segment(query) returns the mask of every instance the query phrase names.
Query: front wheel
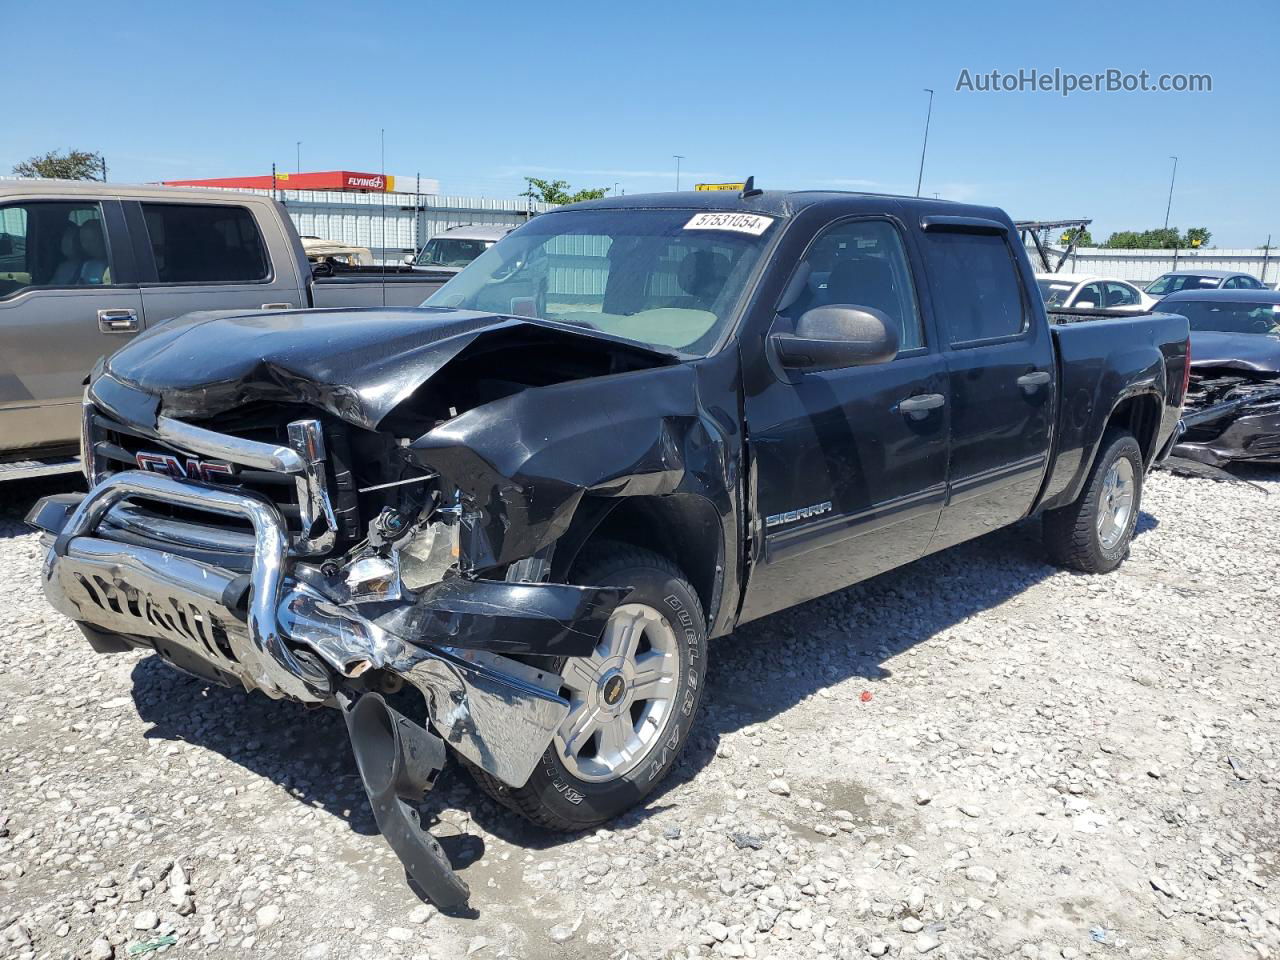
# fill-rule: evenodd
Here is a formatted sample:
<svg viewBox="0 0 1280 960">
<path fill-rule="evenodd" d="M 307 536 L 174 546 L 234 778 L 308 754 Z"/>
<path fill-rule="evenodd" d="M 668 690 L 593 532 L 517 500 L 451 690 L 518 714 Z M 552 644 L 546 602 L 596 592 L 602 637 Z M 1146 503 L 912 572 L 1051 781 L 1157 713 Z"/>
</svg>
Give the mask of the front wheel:
<svg viewBox="0 0 1280 960">
<path fill-rule="evenodd" d="M 1046 513 L 1043 520 L 1044 542 L 1051 559 L 1059 565 L 1089 573 L 1109 572 L 1119 566 L 1127 552 L 1135 530 L 1140 508 L 1144 465 L 1141 450 L 1132 433 L 1114 428 L 1106 433 L 1088 478 L 1077 500 L 1067 506 Z"/>
<path fill-rule="evenodd" d="M 570 711 L 528 782 L 519 788 L 508 787 L 477 768 L 471 768 L 481 786 L 499 801 L 542 827 L 572 832 L 593 827 L 631 808 L 647 795 L 670 769 L 687 739 L 698 706 L 705 673 L 707 642 L 704 617 L 699 600 L 682 573 L 663 556 L 626 544 L 597 545 L 577 566 L 572 579 L 582 584 L 628 586 L 634 590 L 613 612 L 595 651 L 588 657 L 568 658 L 556 666 L 563 678 L 562 696 L 570 702 Z"/>
</svg>

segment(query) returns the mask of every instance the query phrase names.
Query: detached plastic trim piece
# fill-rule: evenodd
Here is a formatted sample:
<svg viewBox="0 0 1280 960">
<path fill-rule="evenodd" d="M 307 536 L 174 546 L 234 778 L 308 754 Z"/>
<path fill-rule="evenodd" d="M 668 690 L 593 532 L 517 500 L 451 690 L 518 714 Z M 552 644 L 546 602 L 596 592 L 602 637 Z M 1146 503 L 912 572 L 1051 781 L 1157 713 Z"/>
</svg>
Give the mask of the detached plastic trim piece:
<svg viewBox="0 0 1280 960">
<path fill-rule="evenodd" d="M 380 694 L 368 693 L 356 698 L 342 691 L 338 695 L 350 737 L 352 748 L 379 829 L 420 890 L 441 910 L 458 911 L 468 907 L 469 886 L 456 874 L 441 845 L 422 826 L 414 806 L 433 785 L 435 777 L 445 763 L 444 741 L 388 706 Z"/>
</svg>

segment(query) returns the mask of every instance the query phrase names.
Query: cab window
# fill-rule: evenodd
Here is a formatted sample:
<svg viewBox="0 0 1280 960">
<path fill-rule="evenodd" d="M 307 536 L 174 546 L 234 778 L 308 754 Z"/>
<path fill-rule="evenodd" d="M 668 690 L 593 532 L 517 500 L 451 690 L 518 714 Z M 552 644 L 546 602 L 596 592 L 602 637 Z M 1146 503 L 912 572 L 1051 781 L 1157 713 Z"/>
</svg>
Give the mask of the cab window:
<svg viewBox="0 0 1280 960">
<path fill-rule="evenodd" d="M 270 272 L 265 247 L 251 212 L 243 207 L 223 205 L 144 203 L 142 207 L 159 283 L 178 283 L 252 282 L 266 280 Z"/>
<path fill-rule="evenodd" d="M 1030 312 L 1012 253 L 1004 237 L 998 234 L 942 231 L 931 231 L 926 234 L 928 256 L 938 312 L 943 319 L 952 345 L 974 345 L 1019 335 L 1029 328 Z"/>
<path fill-rule="evenodd" d="M 108 285 L 112 283 L 109 248 L 100 205 L 94 202 L 38 201 L 0 207 L 0 298 L 11 296 L 30 288 L 58 288 Z"/>
<path fill-rule="evenodd" d="M 882 312 L 900 327 L 900 353 L 923 347 L 925 339 L 910 268 L 899 232 L 891 223 L 881 220 L 856 220 L 835 224 L 825 229 L 812 243 L 802 263 L 809 267 L 806 291 L 781 314 L 795 321 L 806 311 L 819 306 L 840 304 L 873 308 Z"/>
</svg>

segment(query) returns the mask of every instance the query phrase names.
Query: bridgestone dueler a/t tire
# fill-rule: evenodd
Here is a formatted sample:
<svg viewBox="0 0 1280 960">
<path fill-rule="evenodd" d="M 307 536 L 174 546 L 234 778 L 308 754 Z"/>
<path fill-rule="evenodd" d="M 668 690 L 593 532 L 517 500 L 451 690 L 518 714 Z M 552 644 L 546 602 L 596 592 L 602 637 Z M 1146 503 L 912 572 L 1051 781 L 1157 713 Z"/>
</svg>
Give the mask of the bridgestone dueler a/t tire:
<svg viewBox="0 0 1280 960">
<path fill-rule="evenodd" d="M 1130 432 L 1112 428 L 1105 435 L 1086 482 L 1077 500 L 1070 505 L 1045 513 L 1043 520 L 1043 540 L 1049 556 L 1055 564 L 1087 573 L 1103 573 L 1112 571 L 1122 562 L 1129 548 L 1140 511 L 1144 469 L 1141 448 Z M 1104 479 L 1112 464 L 1121 458 L 1129 458 L 1132 463 L 1135 488 L 1133 505 L 1127 528 L 1116 544 L 1110 549 L 1105 549 L 1099 536 L 1097 519 Z"/>
<path fill-rule="evenodd" d="M 642 762 L 617 779 L 601 782 L 586 782 L 572 775 L 560 760 L 555 742 L 550 745 L 526 785 L 511 788 L 473 765 L 467 764 L 479 785 L 496 800 L 540 826 L 557 831 L 579 831 L 599 825 L 639 803 L 665 776 L 686 743 L 699 703 L 706 669 L 707 641 L 704 615 L 698 598 L 682 572 L 662 556 L 634 546 L 608 543 L 590 547 L 575 568 L 572 579 L 579 584 L 631 586 L 635 589 L 624 602 L 645 604 L 660 612 L 677 635 L 680 663 L 674 706 L 666 718 L 651 753 Z"/>
</svg>

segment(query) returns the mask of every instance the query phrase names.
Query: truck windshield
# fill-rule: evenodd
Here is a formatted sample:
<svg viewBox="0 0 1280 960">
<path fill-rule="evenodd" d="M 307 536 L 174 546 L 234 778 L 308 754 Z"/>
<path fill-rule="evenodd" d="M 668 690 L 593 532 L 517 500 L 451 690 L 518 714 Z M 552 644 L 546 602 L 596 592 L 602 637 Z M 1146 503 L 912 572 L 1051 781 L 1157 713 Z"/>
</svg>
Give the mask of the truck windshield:
<svg viewBox="0 0 1280 960">
<path fill-rule="evenodd" d="M 1192 331 L 1280 335 L 1280 304 L 1249 302 L 1197 301 L 1178 301 L 1167 304 L 1166 312 L 1180 314 L 1187 317 Z"/>
<path fill-rule="evenodd" d="M 540 318 L 584 326 L 639 343 L 696 355 L 710 350 L 732 316 L 774 227 L 774 218 L 752 214 L 726 214 L 685 210 L 602 209 L 550 213 L 537 217 L 505 238 L 436 292 L 423 304 Z"/>
<path fill-rule="evenodd" d="M 483 252 L 493 246 L 494 242 L 476 239 L 452 238 L 439 237 L 431 239 L 425 244 L 416 261 L 417 265 L 457 267 L 464 267 L 480 256 Z"/>
</svg>

